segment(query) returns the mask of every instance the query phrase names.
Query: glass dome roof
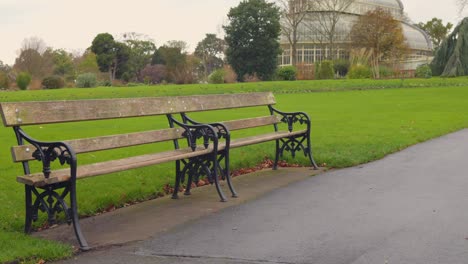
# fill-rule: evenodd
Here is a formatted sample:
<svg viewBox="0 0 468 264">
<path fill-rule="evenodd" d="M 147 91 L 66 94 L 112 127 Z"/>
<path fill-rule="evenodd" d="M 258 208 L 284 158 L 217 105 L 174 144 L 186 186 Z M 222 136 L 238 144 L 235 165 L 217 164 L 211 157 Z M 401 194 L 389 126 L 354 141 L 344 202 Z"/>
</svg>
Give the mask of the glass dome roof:
<svg viewBox="0 0 468 264">
<path fill-rule="evenodd" d="M 369 4 L 377 6 L 387 7 L 396 8 L 403 10 L 404 7 L 403 6 L 402 2 L 399 0 L 358 0 L 357 2 L 363 3 L 365 4 Z"/>
</svg>

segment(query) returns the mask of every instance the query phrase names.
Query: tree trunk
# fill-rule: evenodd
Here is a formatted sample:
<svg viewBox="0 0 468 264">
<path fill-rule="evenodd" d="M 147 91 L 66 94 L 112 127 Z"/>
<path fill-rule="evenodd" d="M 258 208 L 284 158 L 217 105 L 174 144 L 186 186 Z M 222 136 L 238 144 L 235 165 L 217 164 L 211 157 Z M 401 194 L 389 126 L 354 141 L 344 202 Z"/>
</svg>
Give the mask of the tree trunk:
<svg viewBox="0 0 468 264">
<path fill-rule="evenodd" d="M 292 54 L 291 59 L 291 64 L 294 66 L 298 65 L 297 64 L 297 30 L 295 27 L 293 30 L 293 34 L 292 39 L 293 37 L 291 50 Z"/>
</svg>

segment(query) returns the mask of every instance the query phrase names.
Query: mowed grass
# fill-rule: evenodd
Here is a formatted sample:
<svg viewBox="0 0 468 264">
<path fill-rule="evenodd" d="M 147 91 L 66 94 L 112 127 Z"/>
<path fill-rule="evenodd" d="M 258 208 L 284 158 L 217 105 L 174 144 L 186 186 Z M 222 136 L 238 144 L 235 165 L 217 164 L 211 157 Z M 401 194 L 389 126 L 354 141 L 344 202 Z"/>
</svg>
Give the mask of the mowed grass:
<svg viewBox="0 0 468 264">
<path fill-rule="evenodd" d="M 241 92 L 244 85 L 247 91 L 267 91 L 269 84 L 276 93 L 277 107 L 285 111 L 304 111 L 310 114 L 313 122 L 312 138 L 314 155 L 317 162 L 332 167 L 346 167 L 378 159 L 409 146 L 468 126 L 468 87 L 464 87 L 465 78 L 448 79 L 456 87 L 446 87 L 439 85 L 444 79 L 433 79 L 432 88 L 367 90 L 371 85 L 360 90 L 316 93 L 300 92 L 314 90 L 318 85 L 314 82 L 280 82 L 230 85 L 178 86 L 80 89 L 66 89 L 49 91 L 5 92 L 0 94 L 1 101 L 41 100 L 91 98 L 133 97 L 168 95 Z M 24 216 L 23 186 L 15 182 L 15 176 L 21 174 L 21 164 L 12 164 L 9 149 L 15 142 L 12 128 L 0 128 L 0 164 L 2 171 L 0 179 L 0 263 L 17 259 L 55 259 L 71 256 L 72 248 L 53 242 L 48 242 L 22 235 Z M 165 184 L 173 182 L 175 166 L 171 163 L 78 181 L 78 196 L 81 215 L 90 215 L 113 206 L 118 206 L 130 201 L 143 200 L 157 195 Z M 168 127 L 164 117 L 146 117 L 142 118 L 37 126 L 25 129 L 32 135 L 43 140 L 80 138 Z M 273 143 L 266 143 L 234 150 L 232 154 L 232 169 L 254 165 L 266 156 L 273 157 Z M 80 164 L 170 149 L 173 145 L 164 143 L 78 156 Z M 269 112 L 265 107 L 236 110 L 193 114 L 200 120 L 223 120 L 265 115 Z M 295 160 L 285 157 L 290 161 L 308 165 L 308 160 L 300 155 Z M 234 136 L 249 135 L 258 131 L 238 131 Z M 336 90 L 347 90 L 337 83 L 344 81 L 329 81 L 330 86 L 342 87 Z M 302 89 L 292 89 L 296 83 Z M 265 127 L 259 130 L 268 131 L 272 128 Z M 43 215 L 39 222 L 46 221 Z M 39 171 L 38 163 L 33 167 Z M 242 188 L 237 191 L 242 195 Z"/>
</svg>

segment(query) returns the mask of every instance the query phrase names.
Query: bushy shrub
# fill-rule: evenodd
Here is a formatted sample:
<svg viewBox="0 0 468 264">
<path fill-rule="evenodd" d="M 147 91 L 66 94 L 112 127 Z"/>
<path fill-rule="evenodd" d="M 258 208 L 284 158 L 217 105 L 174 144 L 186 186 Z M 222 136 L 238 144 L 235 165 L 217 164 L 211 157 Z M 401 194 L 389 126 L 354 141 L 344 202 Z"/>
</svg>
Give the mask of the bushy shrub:
<svg viewBox="0 0 468 264">
<path fill-rule="evenodd" d="M 109 80 L 103 80 L 104 81 L 100 81 L 98 84 L 99 86 L 104 87 L 110 87 L 112 86 L 112 82 Z"/>
<path fill-rule="evenodd" d="M 45 89 L 57 89 L 62 88 L 65 86 L 65 82 L 64 81 L 60 76 L 55 75 L 44 78 L 42 81 L 42 87 Z"/>
<path fill-rule="evenodd" d="M 416 68 L 415 77 L 420 78 L 431 78 L 432 76 L 432 71 L 430 66 L 426 64 L 422 64 L 424 65 L 421 65 Z"/>
<path fill-rule="evenodd" d="M 255 72 L 254 74 L 245 74 L 243 77 L 244 82 L 258 82 L 262 81 Z"/>
<path fill-rule="evenodd" d="M 386 66 L 380 66 L 379 68 L 379 72 L 380 78 L 389 78 L 394 76 L 394 71 L 390 68 Z"/>
<path fill-rule="evenodd" d="M 372 74 L 370 69 L 368 66 L 364 65 L 355 65 L 351 66 L 347 76 L 348 79 L 362 79 L 371 78 Z"/>
<path fill-rule="evenodd" d="M 279 80 L 292 81 L 296 80 L 297 78 L 297 71 L 296 67 L 292 66 L 284 66 L 286 67 L 282 67 L 278 68 L 277 72 L 277 76 Z"/>
<path fill-rule="evenodd" d="M 338 60 L 333 62 L 333 66 L 334 72 L 338 74 L 338 75 L 342 77 L 346 76 L 349 70 L 350 64 L 349 60 Z"/>
<path fill-rule="evenodd" d="M 121 76 L 121 80 L 125 82 L 130 82 L 131 78 L 132 75 L 128 72 L 124 72 Z"/>
<path fill-rule="evenodd" d="M 29 73 L 25 72 L 20 72 L 22 73 L 19 73 L 16 79 L 16 81 L 18 88 L 22 90 L 26 90 L 31 81 L 31 76 Z"/>
<path fill-rule="evenodd" d="M 225 71 L 222 69 L 217 69 L 210 74 L 208 78 L 209 79 L 209 83 L 214 84 L 220 84 L 224 83 L 224 79 Z"/>
<path fill-rule="evenodd" d="M 92 73 L 86 73 L 78 75 L 76 82 L 76 87 L 81 88 L 89 88 L 96 87 L 97 83 L 97 79 L 96 74 Z"/>
<path fill-rule="evenodd" d="M 320 63 L 321 62 L 316 61 L 314 64 L 314 79 L 318 80 L 319 79 Z"/>
<path fill-rule="evenodd" d="M 3 72 L 0 71 L 0 89 L 5 89 L 9 87 L 9 79 L 7 74 Z"/>
<path fill-rule="evenodd" d="M 237 81 L 237 77 L 238 77 L 234 70 L 233 70 L 231 66 L 227 65 L 225 65 L 223 66 L 224 74 L 224 83 L 236 83 Z"/>
<path fill-rule="evenodd" d="M 144 67 L 141 71 L 139 76 L 139 80 L 142 81 L 147 84 L 156 84 L 160 83 L 165 79 L 167 75 L 166 66 L 161 64 L 152 65 L 148 64 L 148 65 Z"/>
<path fill-rule="evenodd" d="M 317 77 L 317 79 L 334 79 L 334 75 L 333 62 L 328 60 L 327 60 L 320 62 Z"/>
</svg>

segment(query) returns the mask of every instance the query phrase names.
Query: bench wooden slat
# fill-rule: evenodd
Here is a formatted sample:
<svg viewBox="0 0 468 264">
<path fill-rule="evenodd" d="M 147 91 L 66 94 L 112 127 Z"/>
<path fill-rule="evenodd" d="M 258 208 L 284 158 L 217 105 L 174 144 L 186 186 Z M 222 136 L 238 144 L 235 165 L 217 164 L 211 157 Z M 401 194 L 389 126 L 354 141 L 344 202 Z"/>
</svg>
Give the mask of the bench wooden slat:
<svg viewBox="0 0 468 264">
<path fill-rule="evenodd" d="M 9 126 L 40 124 L 93 120 L 159 115 L 175 113 L 225 109 L 244 107 L 250 107 L 275 104 L 275 99 L 273 93 L 250 93 L 247 94 L 188 96 L 168 97 L 140 98 L 108 99 L 100 100 L 81 100 L 59 101 L 27 102 L 9 102 L 0 104 L 1 112 L 4 125 Z"/>
<path fill-rule="evenodd" d="M 71 145 L 71 146 L 77 154 L 118 148 L 140 145 L 165 141 L 182 138 L 183 129 L 179 128 L 171 128 L 167 129 L 124 134 L 91 138 L 81 139 L 66 141 L 65 142 Z M 19 162 L 33 160 L 32 154 L 36 148 L 31 145 L 23 145 L 21 146 L 15 146 L 11 149 L 14 162 Z"/>
<path fill-rule="evenodd" d="M 266 134 L 256 136 L 246 137 L 244 138 L 231 140 L 230 144 L 230 148 L 236 148 L 249 145 L 266 142 L 278 139 L 294 136 L 303 135 L 307 133 L 307 130 L 299 130 L 297 131 L 290 132 L 286 131 L 274 132 Z M 217 149 L 221 150 L 225 149 L 225 142 L 220 142 Z"/>
<path fill-rule="evenodd" d="M 259 117 L 255 118 L 251 118 L 238 120 L 234 120 L 222 122 L 221 123 L 225 124 L 230 131 L 232 131 L 250 128 L 263 126 L 275 124 L 280 123 L 281 118 L 278 116 L 273 115 L 271 116 Z"/>
<path fill-rule="evenodd" d="M 211 153 L 214 149 L 210 148 L 206 149 L 202 148 L 198 148 L 195 152 L 188 148 L 184 149 L 163 152 L 155 154 L 151 154 L 97 163 L 86 165 L 80 165 L 77 169 L 77 179 L 81 179 L 94 176 L 122 171 L 137 168 L 154 165 L 167 162 L 194 157 Z M 52 171 L 50 177 L 46 179 L 42 173 L 37 173 L 29 175 L 18 176 L 17 181 L 24 184 L 38 187 L 42 187 L 48 185 L 68 181 L 70 177 L 70 169 L 61 169 Z"/>
</svg>

